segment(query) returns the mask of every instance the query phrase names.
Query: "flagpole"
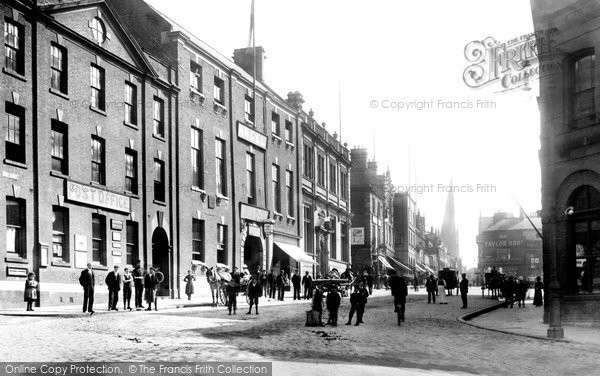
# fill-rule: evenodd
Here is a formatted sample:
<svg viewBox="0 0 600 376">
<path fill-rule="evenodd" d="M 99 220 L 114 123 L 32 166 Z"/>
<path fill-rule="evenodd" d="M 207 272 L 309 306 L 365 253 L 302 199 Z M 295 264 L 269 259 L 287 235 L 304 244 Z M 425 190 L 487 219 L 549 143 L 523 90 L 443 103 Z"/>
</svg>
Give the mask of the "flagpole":
<svg viewBox="0 0 600 376">
<path fill-rule="evenodd" d="M 253 112 L 256 121 L 256 54 L 255 31 L 255 4 L 254 0 L 252 0 L 251 21 L 251 35 L 252 39 L 253 59 Z M 266 121 L 263 119 L 263 123 Z"/>
</svg>

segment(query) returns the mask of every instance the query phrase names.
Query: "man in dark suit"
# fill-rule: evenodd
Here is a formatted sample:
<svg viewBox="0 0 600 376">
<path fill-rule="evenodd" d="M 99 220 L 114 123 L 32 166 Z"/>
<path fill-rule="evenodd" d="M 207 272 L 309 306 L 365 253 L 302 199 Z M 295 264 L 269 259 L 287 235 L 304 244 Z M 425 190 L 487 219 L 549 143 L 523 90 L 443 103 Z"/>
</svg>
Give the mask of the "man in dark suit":
<svg viewBox="0 0 600 376">
<path fill-rule="evenodd" d="M 401 326 L 401 322 L 404 322 L 404 318 L 406 299 L 408 292 L 407 284 L 403 278 L 397 275 L 396 271 L 392 270 L 390 273 L 391 277 L 390 278 L 391 293 L 394 298 L 395 313 L 398 312 L 398 320 L 397 324 Z"/>
<path fill-rule="evenodd" d="M 295 300 L 299 300 L 301 299 L 300 290 L 300 286 L 301 280 L 300 275 L 295 272 L 294 273 L 291 279 L 292 284 L 294 292 L 293 295 L 293 299 Z"/>
<path fill-rule="evenodd" d="M 79 280 L 80 285 L 82 286 L 84 291 L 83 304 L 83 312 L 85 313 L 86 311 L 92 314 L 94 313 L 93 309 L 94 297 L 95 279 L 95 275 L 92 269 L 92 264 L 88 263 L 86 269 L 82 271 Z"/>
<path fill-rule="evenodd" d="M 310 272 L 306 271 L 305 276 L 302 277 L 302 284 L 304 287 L 304 299 L 311 299 L 312 297 L 312 278 L 309 273 Z"/>
<path fill-rule="evenodd" d="M 467 297 L 469 281 L 466 277 L 466 273 L 462 273 L 461 275 L 462 279 L 459 285 L 461 296 L 462 302 L 463 304 L 462 308 L 465 309 L 467 308 Z"/>
<path fill-rule="evenodd" d="M 140 259 L 138 260 L 135 268 L 132 273 L 133 278 L 134 282 L 135 292 L 135 305 L 136 309 L 140 309 L 144 308 L 142 303 L 144 286 L 144 282 L 146 274 L 145 270 L 142 268 Z"/>
<path fill-rule="evenodd" d="M 108 309 L 118 311 L 117 305 L 118 301 L 118 297 L 121 286 L 122 277 L 119 271 L 119 266 L 115 265 L 113 270 L 106 276 L 105 281 L 109 291 L 109 305 Z"/>
</svg>

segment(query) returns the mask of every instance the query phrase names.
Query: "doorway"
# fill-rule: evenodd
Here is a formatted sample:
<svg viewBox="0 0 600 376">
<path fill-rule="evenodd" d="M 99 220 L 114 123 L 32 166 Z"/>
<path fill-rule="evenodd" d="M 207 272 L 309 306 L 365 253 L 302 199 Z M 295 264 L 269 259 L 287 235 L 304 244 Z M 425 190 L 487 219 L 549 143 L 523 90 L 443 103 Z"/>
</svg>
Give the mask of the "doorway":
<svg viewBox="0 0 600 376">
<path fill-rule="evenodd" d="M 170 296 L 170 250 L 168 237 L 166 232 L 163 227 L 158 227 L 153 231 L 152 240 L 152 264 L 151 266 L 155 268 L 157 272 L 161 272 L 164 276 L 164 281 L 157 286 L 157 295 L 162 296 Z"/>
<path fill-rule="evenodd" d="M 248 267 L 249 273 L 254 274 L 256 273 L 261 269 L 262 263 L 263 252 L 261 239 L 259 237 L 251 236 L 247 236 L 245 240 L 244 247 L 244 262 Z"/>
</svg>

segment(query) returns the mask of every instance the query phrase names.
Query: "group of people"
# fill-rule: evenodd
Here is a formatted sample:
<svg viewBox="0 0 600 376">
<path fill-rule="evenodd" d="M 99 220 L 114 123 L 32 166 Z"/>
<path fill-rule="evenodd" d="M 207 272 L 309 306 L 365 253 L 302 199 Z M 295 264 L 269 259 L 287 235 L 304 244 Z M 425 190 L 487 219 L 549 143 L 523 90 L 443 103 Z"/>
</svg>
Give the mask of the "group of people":
<svg viewBox="0 0 600 376">
<path fill-rule="evenodd" d="M 447 282 L 441 277 L 437 278 L 437 280 L 433 274 L 430 275 L 425 284 L 425 286 L 428 296 L 428 304 L 432 303 L 432 301 L 434 305 L 436 302 L 436 296 L 440 304 L 449 304 L 446 300 L 446 296 Z M 461 280 L 459 284 L 459 288 L 461 296 L 462 304 L 461 308 L 465 309 L 468 308 L 467 296 L 468 292 L 469 285 L 469 281 L 466 277 L 466 273 L 461 273 Z"/>
<path fill-rule="evenodd" d="M 509 276 L 502 286 L 502 293 L 505 299 L 504 308 L 513 308 L 516 299 L 519 308 L 520 307 L 525 308 L 525 301 L 529 287 L 529 283 L 521 276 L 515 279 L 513 276 Z M 541 281 L 541 277 L 537 276 L 534 285 L 534 295 L 533 306 L 539 307 L 543 305 L 543 293 L 544 285 Z"/>
<path fill-rule="evenodd" d="M 124 269 L 124 273 L 121 274 L 119 265 L 114 265 L 114 270 L 107 274 L 105 281 L 108 288 L 109 295 L 108 304 L 108 310 L 118 311 L 119 293 L 123 289 L 123 309 L 132 310 L 130 303 L 133 292 L 135 289 L 135 300 L 134 302 L 136 310 L 145 309 L 141 300 L 145 300 L 147 304 L 147 311 L 152 310 L 152 304 L 154 304 L 154 310 L 157 310 L 157 304 L 156 293 L 159 282 L 155 268 L 150 268 L 147 273 L 141 265 L 141 261 L 138 261 L 135 268 L 131 272 L 128 267 Z M 84 294 L 83 301 L 83 313 L 88 312 L 94 314 L 93 306 L 96 281 L 96 277 L 91 263 L 87 263 L 87 268 L 82 271 L 79 278 L 79 282 L 83 289 Z"/>
<path fill-rule="evenodd" d="M 350 302 L 351 306 L 348 319 L 345 325 L 351 325 L 353 317 L 356 313 L 356 319 L 355 326 L 359 326 L 360 323 L 363 323 L 363 316 L 367 302 L 367 299 L 370 294 L 364 283 L 360 282 L 359 284 L 354 286 L 354 290 L 350 296 Z M 339 289 L 336 285 L 332 285 L 325 299 L 325 306 L 329 314 L 328 320 L 326 325 L 337 326 L 338 324 L 339 308 L 341 304 L 341 297 Z M 315 285 L 314 294 L 312 298 L 312 310 L 318 313 L 318 320 L 317 325 L 324 326 L 322 321 L 324 293 L 323 288 L 319 285 Z"/>
</svg>

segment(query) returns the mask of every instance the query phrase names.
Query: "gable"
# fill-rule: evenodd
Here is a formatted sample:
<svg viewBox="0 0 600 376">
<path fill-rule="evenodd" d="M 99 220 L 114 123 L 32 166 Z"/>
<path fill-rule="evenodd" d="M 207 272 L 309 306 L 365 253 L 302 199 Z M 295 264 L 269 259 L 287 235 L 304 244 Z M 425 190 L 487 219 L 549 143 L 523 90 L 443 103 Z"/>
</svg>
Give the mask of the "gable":
<svg viewBox="0 0 600 376">
<path fill-rule="evenodd" d="M 131 41 L 126 35 L 116 19 L 107 9 L 98 4 L 86 7 L 78 7 L 56 8 L 48 12 L 54 19 L 58 23 L 78 34 L 92 43 L 117 56 L 129 63 L 135 66 L 146 65 L 143 58 Z"/>
</svg>

